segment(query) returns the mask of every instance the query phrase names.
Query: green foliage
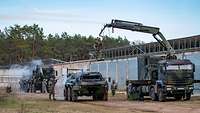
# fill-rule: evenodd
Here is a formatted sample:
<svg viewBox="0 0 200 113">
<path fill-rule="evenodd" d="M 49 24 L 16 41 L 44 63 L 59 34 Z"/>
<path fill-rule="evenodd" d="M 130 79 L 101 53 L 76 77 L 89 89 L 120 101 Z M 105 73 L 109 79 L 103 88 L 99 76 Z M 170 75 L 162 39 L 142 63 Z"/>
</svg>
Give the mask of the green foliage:
<svg viewBox="0 0 200 113">
<path fill-rule="evenodd" d="M 67 32 L 63 32 L 61 35 L 55 34 L 56 35 L 49 34 L 45 36 L 42 28 L 35 24 L 30 26 L 26 25 L 23 26 L 17 25 L 6 27 L 3 32 L 0 32 L 0 65 L 4 65 L 16 63 L 20 63 L 35 58 L 53 58 L 62 60 L 67 61 L 74 60 L 78 60 L 89 59 L 89 51 L 94 49 L 94 45 L 96 38 L 92 36 L 88 36 L 88 37 L 80 35 L 81 34 L 76 34 L 73 36 L 68 35 Z M 108 48 L 124 46 L 129 45 L 130 43 L 126 38 L 118 37 L 117 38 L 105 36 L 102 40 L 103 46 L 103 48 Z"/>
</svg>

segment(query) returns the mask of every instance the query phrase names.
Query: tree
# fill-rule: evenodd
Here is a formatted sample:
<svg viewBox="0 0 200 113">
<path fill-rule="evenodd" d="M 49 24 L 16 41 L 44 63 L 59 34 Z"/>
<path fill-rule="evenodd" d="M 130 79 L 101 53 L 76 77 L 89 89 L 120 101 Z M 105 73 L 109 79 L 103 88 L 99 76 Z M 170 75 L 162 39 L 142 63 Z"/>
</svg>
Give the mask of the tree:
<svg viewBox="0 0 200 113">
<path fill-rule="evenodd" d="M 35 24 L 34 24 L 30 26 L 26 25 L 23 26 L 17 25 L 6 27 L 3 32 L 0 32 L 0 61 L 1 65 L 11 64 L 15 63 L 19 63 L 27 61 L 31 59 L 38 58 L 53 58 L 62 60 L 66 61 L 77 60 L 89 59 L 90 58 L 89 53 L 93 49 L 95 42 L 96 38 L 92 36 L 88 36 L 88 37 L 77 34 L 70 36 L 67 32 L 63 32 L 61 35 L 57 34 L 53 35 L 49 34 L 45 36 L 42 28 Z M 105 36 L 102 40 L 103 45 L 103 49 L 123 46 L 130 45 L 130 43 L 126 38 L 118 37 L 117 38 Z"/>
</svg>

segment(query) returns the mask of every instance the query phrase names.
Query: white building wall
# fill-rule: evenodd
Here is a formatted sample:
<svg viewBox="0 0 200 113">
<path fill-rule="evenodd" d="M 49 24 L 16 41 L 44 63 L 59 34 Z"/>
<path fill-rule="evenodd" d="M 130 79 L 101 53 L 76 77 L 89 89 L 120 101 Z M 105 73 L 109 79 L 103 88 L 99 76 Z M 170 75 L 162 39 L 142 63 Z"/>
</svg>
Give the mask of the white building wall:
<svg viewBox="0 0 200 113">
<path fill-rule="evenodd" d="M 86 71 L 89 69 L 90 65 L 90 60 L 85 60 L 81 61 L 77 61 L 71 62 L 66 63 L 58 64 L 53 65 L 54 70 L 57 71 L 57 76 L 60 76 L 65 75 L 69 72 L 66 71 L 72 72 L 81 71 L 81 70 Z"/>
</svg>

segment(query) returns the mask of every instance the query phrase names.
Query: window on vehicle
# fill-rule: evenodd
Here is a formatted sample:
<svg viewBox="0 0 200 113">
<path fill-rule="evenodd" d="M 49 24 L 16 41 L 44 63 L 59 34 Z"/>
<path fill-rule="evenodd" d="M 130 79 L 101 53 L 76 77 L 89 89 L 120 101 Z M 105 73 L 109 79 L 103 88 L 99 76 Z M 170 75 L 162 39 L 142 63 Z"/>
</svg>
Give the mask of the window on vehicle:
<svg viewBox="0 0 200 113">
<path fill-rule="evenodd" d="M 85 74 L 80 78 L 85 79 L 97 79 L 101 80 L 102 78 L 103 77 L 99 74 Z"/>
</svg>

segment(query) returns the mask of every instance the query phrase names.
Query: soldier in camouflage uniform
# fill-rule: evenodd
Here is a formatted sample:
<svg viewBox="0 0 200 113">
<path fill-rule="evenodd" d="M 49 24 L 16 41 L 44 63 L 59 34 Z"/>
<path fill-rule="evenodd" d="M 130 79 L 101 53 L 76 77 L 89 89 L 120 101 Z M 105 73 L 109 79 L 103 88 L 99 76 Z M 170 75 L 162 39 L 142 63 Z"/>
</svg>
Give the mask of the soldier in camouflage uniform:
<svg viewBox="0 0 200 113">
<path fill-rule="evenodd" d="M 111 86 L 111 88 L 112 96 L 116 95 L 115 94 L 115 92 L 117 88 L 117 84 L 116 84 L 115 80 L 113 80 Z"/>
<path fill-rule="evenodd" d="M 55 100 L 55 89 L 54 91 L 55 85 L 57 81 L 54 76 L 53 78 L 52 76 L 52 78 L 50 78 L 49 82 L 48 86 L 49 84 L 49 99 L 50 101 L 52 96 L 53 96 L 53 100 Z"/>
<path fill-rule="evenodd" d="M 42 84 L 42 93 L 47 93 L 47 89 L 46 88 L 47 84 L 46 79 L 43 79 Z"/>
<path fill-rule="evenodd" d="M 101 57 L 101 50 L 103 47 L 103 45 L 101 40 L 98 36 L 95 42 L 94 47 L 96 52 L 96 56 L 94 57 L 99 58 Z"/>
</svg>

